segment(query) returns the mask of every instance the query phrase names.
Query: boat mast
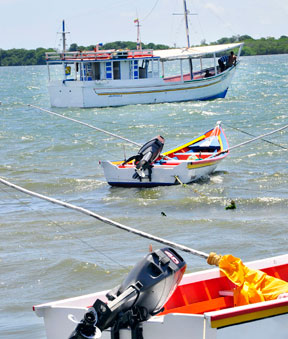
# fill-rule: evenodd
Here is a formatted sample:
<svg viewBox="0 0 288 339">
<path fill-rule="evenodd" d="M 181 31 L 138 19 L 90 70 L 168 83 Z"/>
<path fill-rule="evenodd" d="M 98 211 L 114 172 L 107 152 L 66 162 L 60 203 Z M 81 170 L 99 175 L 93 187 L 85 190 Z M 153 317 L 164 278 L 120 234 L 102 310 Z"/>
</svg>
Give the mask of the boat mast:
<svg viewBox="0 0 288 339">
<path fill-rule="evenodd" d="M 189 34 L 188 17 L 189 11 L 187 9 L 186 0 L 183 0 L 184 11 L 185 25 L 186 32 L 187 44 L 187 48 L 190 48 L 190 39 Z"/>
<path fill-rule="evenodd" d="M 189 11 L 188 13 L 186 1 L 187 0 L 183 0 L 184 11 L 185 25 L 186 33 L 187 43 L 187 47 L 189 50 L 190 46 L 189 27 L 188 24 L 188 17 Z M 189 58 L 189 63 L 190 75 L 191 81 L 193 78 L 193 67 L 192 60 L 193 59 Z"/>
<path fill-rule="evenodd" d="M 138 24 L 136 25 L 137 29 L 137 50 L 142 50 L 142 45 L 140 35 L 140 23 L 138 18 L 134 20 L 134 23 Z"/>
<path fill-rule="evenodd" d="M 188 9 L 187 8 L 186 0 L 183 0 L 184 13 L 185 25 L 186 34 L 187 42 L 187 47 L 189 50 L 190 46 L 189 28 L 188 21 L 188 15 L 198 15 L 195 13 L 190 13 Z M 193 79 L 193 69 L 192 60 L 193 59 L 189 58 L 189 65 L 191 80 Z M 184 14 L 172 13 L 175 15 L 182 15 Z"/>
</svg>

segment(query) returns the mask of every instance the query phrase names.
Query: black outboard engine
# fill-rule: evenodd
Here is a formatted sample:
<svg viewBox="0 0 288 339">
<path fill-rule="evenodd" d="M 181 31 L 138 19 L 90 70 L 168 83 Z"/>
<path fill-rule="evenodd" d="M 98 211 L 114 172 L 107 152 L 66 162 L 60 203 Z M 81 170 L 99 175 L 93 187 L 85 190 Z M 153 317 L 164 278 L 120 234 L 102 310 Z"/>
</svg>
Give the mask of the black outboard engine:
<svg viewBox="0 0 288 339">
<path fill-rule="evenodd" d="M 138 154 L 133 156 L 126 160 L 123 164 L 125 164 L 131 160 L 135 160 L 136 166 L 135 174 L 133 176 L 134 180 L 135 179 L 139 178 L 141 180 L 144 176 L 145 178 L 145 170 L 148 169 L 148 175 L 150 182 L 151 180 L 152 168 L 153 167 L 152 163 L 159 157 L 163 148 L 165 140 L 162 136 L 158 136 L 152 139 L 143 145 L 138 152 Z"/>
<path fill-rule="evenodd" d="M 182 257 L 173 249 L 169 248 L 163 248 L 150 253 L 139 262 L 130 272 L 121 285 L 113 289 L 106 295 L 109 301 L 105 303 L 98 298 L 93 305 L 87 312 L 84 317 L 68 339 L 92 339 L 100 336 L 102 331 L 111 327 L 111 339 L 118 339 L 120 329 L 127 328 L 131 328 L 131 339 L 143 339 L 142 332 L 141 322 L 148 320 L 151 316 L 155 315 L 162 311 L 164 305 L 170 297 L 178 285 L 185 271 L 186 264 Z"/>
</svg>

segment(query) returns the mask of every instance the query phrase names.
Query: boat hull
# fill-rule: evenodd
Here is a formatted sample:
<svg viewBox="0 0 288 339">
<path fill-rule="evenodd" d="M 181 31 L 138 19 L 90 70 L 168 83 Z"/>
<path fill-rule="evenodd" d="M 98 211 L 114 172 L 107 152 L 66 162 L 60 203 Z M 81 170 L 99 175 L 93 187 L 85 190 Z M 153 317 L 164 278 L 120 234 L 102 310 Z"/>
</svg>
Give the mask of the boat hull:
<svg viewBox="0 0 288 339">
<path fill-rule="evenodd" d="M 220 310 L 207 309 L 201 312 L 198 310 L 205 301 L 200 302 L 202 294 L 206 299 L 208 294 L 215 294 L 215 289 L 220 294 L 226 292 L 217 290 L 227 284 L 227 280 L 217 268 L 184 275 L 172 298 L 190 286 L 194 286 L 189 293 L 199 299 L 196 308 L 197 312 L 185 313 L 178 312 L 153 317 L 148 321 L 143 323 L 143 338 L 156 339 L 162 338 L 169 339 L 232 339 L 254 338 L 269 339 L 273 338 L 286 339 L 288 331 L 288 298 L 274 300 L 237 307 L 233 307 L 233 297 L 214 298 L 213 302 L 219 303 L 215 306 L 221 308 L 220 301 L 224 304 Z M 62 300 L 36 306 L 33 308 L 39 318 L 43 316 L 48 339 L 59 339 L 68 338 L 74 329 L 76 325 L 68 319 L 69 314 L 73 314 L 76 318 L 80 320 L 89 307 L 98 298 L 107 302 L 106 296 L 107 291 L 86 295 L 80 297 Z M 250 268 L 262 270 L 270 274 L 278 274 L 287 281 L 288 255 L 282 256 L 246 263 Z M 120 330 L 120 338 L 131 338 L 130 329 Z M 102 339 L 111 338 L 109 329 L 103 332 Z"/>
<path fill-rule="evenodd" d="M 184 162 L 174 166 L 156 165 L 152 168 L 152 173 L 151 180 L 149 180 L 147 169 L 145 172 L 146 176 L 142 180 L 133 178 L 133 174 L 135 173 L 135 166 L 121 168 L 109 161 L 101 161 L 100 164 L 102 165 L 107 182 L 112 186 L 131 187 L 145 187 L 166 186 L 178 184 L 182 183 L 187 184 L 197 180 L 203 177 L 209 176 L 216 168 L 218 164 L 221 160 L 214 160 L 200 165 L 194 164 L 191 162 Z"/>
<path fill-rule="evenodd" d="M 224 98 L 227 92 L 233 77 L 236 67 L 235 66 L 218 75 L 208 78 L 198 79 L 190 81 L 182 81 L 172 82 L 161 79 L 116 80 L 110 81 L 106 80 L 96 81 L 51 81 L 48 86 L 50 97 L 51 107 L 96 107 L 119 106 L 134 104 L 147 104 L 188 101 L 201 100 L 210 100 L 218 98 Z"/>
</svg>

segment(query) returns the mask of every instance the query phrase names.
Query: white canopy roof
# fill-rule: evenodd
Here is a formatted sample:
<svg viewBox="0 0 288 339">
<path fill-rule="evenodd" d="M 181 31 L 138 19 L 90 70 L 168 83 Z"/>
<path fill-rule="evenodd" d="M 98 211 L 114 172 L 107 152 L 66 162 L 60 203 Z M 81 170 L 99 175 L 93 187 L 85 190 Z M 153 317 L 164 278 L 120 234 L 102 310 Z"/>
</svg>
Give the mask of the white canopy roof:
<svg viewBox="0 0 288 339">
<path fill-rule="evenodd" d="M 243 45 L 243 43 L 232 43 L 228 44 L 214 45 L 195 47 L 187 48 L 172 49 L 160 50 L 154 50 L 152 55 L 160 57 L 163 60 L 183 59 L 197 57 L 204 55 L 210 54 L 217 53 L 235 48 L 239 47 Z"/>
</svg>

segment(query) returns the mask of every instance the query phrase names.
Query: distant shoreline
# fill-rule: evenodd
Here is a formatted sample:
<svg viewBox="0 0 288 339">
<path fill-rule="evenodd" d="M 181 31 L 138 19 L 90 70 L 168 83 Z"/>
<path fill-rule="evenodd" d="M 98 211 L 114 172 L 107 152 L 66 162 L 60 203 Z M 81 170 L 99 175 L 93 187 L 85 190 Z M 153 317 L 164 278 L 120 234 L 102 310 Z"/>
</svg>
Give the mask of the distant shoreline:
<svg viewBox="0 0 288 339">
<path fill-rule="evenodd" d="M 222 38 L 211 44 L 218 44 L 233 43 L 237 41 L 245 42 L 244 44 L 241 55 L 244 56 L 269 55 L 288 54 L 288 36 L 282 36 L 278 39 L 271 37 L 258 39 L 256 40 L 246 34 L 242 36 L 234 36 L 230 38 Z M 41 47 L 28 50 L 23 48 L 19 49 L 14 49 L 4 50 L 0 48 L 0 66 L 19 66 L 42 65 L 46 65 L 45 53 L 55 51 L 55 49 L 51 48 L 46 49 Z M 136 43 L 129 41 L 117 41 L 102 45 L 102 49 L 136 49 Z M 165 45 L 150 43 L 141 45 L 143 49 L 168 49 L 173 47 Z M 70 44 L 69 51 L 86 50 L 93 50 L 95 46 L 94 45 L 86 46 L 78 46 L 76 43 Z M 205 40 L 201 44 L 206 45 Z"/>
</svg>

